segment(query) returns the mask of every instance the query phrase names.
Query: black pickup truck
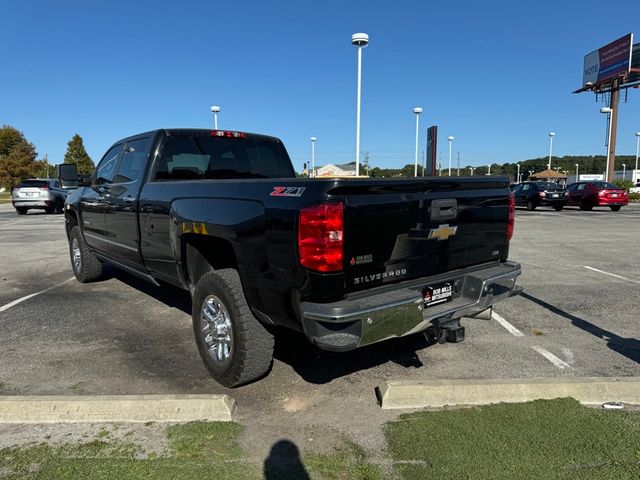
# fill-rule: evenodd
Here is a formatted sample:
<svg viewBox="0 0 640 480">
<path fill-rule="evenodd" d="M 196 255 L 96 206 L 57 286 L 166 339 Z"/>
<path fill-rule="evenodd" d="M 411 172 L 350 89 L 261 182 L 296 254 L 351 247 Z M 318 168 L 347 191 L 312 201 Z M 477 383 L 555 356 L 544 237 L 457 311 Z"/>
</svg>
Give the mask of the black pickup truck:
<svg viewBox="0 0 640 480">
<path fill-rule="evenodd" d="M 486 315 L 493 304 L 514 294 L 521 265 L 507 260 L 514 223 L 514 202 L 506 177 L 437 177 L 388 179 L 297 178 L 283 143 L 275 137 L 231 131 L 188 129 L 161 129 L 122 139 L 107 150 L 90 181 L 68 195 L 65 211 L 73 272 L 80 283 L 99 279 L 104 261 L 153 283 L 166 282 L 191 291 L 193 326 L 198 351 L 211 374 L 220 384 L 232 387 L 257 379 L 270 370 L 275 334 L 280 326 L 300 331 L 319 348 L 343 352 L 390 338 L 424 331 L 435 341 L 461 341 L 465 334 L 459 318 Z"/>
</svg>

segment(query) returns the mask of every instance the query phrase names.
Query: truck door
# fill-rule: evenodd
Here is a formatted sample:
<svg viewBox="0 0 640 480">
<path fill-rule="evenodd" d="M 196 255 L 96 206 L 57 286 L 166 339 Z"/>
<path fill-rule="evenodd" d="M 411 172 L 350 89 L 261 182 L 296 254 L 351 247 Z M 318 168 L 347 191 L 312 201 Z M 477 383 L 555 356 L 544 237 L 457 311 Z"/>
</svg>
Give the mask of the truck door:
<svg viewBox="0 0 640 480">
<path fill-rule="evenodd" d="M 120 155 L 123 145 L 119 143 L 110 148 L 100 161 L 97 168 L 96 173 L 92 180 L 91 186 L 84 189 L 81 199 L 81 213 L 82 229 L 86 242 L 93 248 L 99 251 L 108 252 L 108 246 L 105 219 L 105 213 L 107 206 L 105 198 L 105 194 L 108 190 L 114 178 L 118 159 Z"/>
<path fill-rule="evenodd" d="M 106 213 L 106 229 L 108 240 L 109 256 L 115 260 L 138 268 L 143 264 L 139 246 L 138 198 L 152 141 L 152 136 L 126 141 L 113 182 L 109 187 L 104 197 L 107 204 Z"/>
</svg>

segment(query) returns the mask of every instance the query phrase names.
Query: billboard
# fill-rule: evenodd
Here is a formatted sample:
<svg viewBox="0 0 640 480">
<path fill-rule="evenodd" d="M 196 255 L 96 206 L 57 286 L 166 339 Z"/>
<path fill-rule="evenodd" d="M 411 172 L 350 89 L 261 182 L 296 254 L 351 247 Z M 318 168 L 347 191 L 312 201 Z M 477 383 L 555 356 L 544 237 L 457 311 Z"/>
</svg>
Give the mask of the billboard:
<svg viewBox="0 0 640 480">
<path fill-rule="evenodd" d="M 437 126 L 431 126 L 427 131 L 426 163 L 425 168 L 423 175 L 426 176 L 436 176 L 436 165 L 437 137 Z"/>
<path fill-rule="evenodd" d="M 618 76 L 628 74 L 630 70 L 633 40 L 633 34 L 630 34 L 618 39 L 603 47 L 590 53 L 584 57 L 583 80 L 583 87 L 590 83 L 596 85 Z"/>
</svg>

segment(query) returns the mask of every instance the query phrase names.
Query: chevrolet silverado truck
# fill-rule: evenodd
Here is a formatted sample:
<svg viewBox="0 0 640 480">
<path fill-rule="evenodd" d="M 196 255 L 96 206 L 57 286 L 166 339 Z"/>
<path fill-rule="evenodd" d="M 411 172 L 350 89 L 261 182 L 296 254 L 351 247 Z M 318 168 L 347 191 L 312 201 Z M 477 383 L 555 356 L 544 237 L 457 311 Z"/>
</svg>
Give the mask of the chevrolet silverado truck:
<svg viewBox="0 0 640 480">
<path fill-rule="evenodd" d="M 73 272 L 80 283 L 99 279 L 104 261 L 154 284 L 167 283 L 189 290 L 192 300 L 192 317 L 196 346 L 211 376 L 222 385 L 233 387 L 255 380 L 268 373 L 273 358 L 274 336 L 280 327 L 302 331 L 311 343 L 324 350 L 347 351 L 387 339 L 424 332 L 435 342 L 460 341 L 465 337 L 460 318 L 486 316 L 494 303 L 515 294 L 520 265 L 507 259 L 514 226 L 514 200 L 506 177 L 353 178 L 298 178 L 282 142 L 274 137 L 233 131 L 189 129 L 161 129 L 118 140 L 101 159 L 92 178 L 68 195 L 65 207 L 66 226 Z"/>
</svg>

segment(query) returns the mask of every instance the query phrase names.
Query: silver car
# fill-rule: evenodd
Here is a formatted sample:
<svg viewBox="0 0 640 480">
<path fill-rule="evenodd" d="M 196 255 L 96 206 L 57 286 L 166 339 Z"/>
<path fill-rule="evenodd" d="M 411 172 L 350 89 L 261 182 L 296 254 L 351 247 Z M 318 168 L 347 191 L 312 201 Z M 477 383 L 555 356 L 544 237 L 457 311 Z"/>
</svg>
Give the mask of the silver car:
<svg viewBox="0 0 640 480">
<path fill-rule="evenodd" d="M 62 189 L 58 180 L 52 179 L 28 179 L 19 184 L 12 192 L 12 203 L 16 211 L 20 215 L 25 215 L 29 209 L 43 209 L 48 213 L 62 213 L 67 193 L 67 191 Z"/>
</svg>

